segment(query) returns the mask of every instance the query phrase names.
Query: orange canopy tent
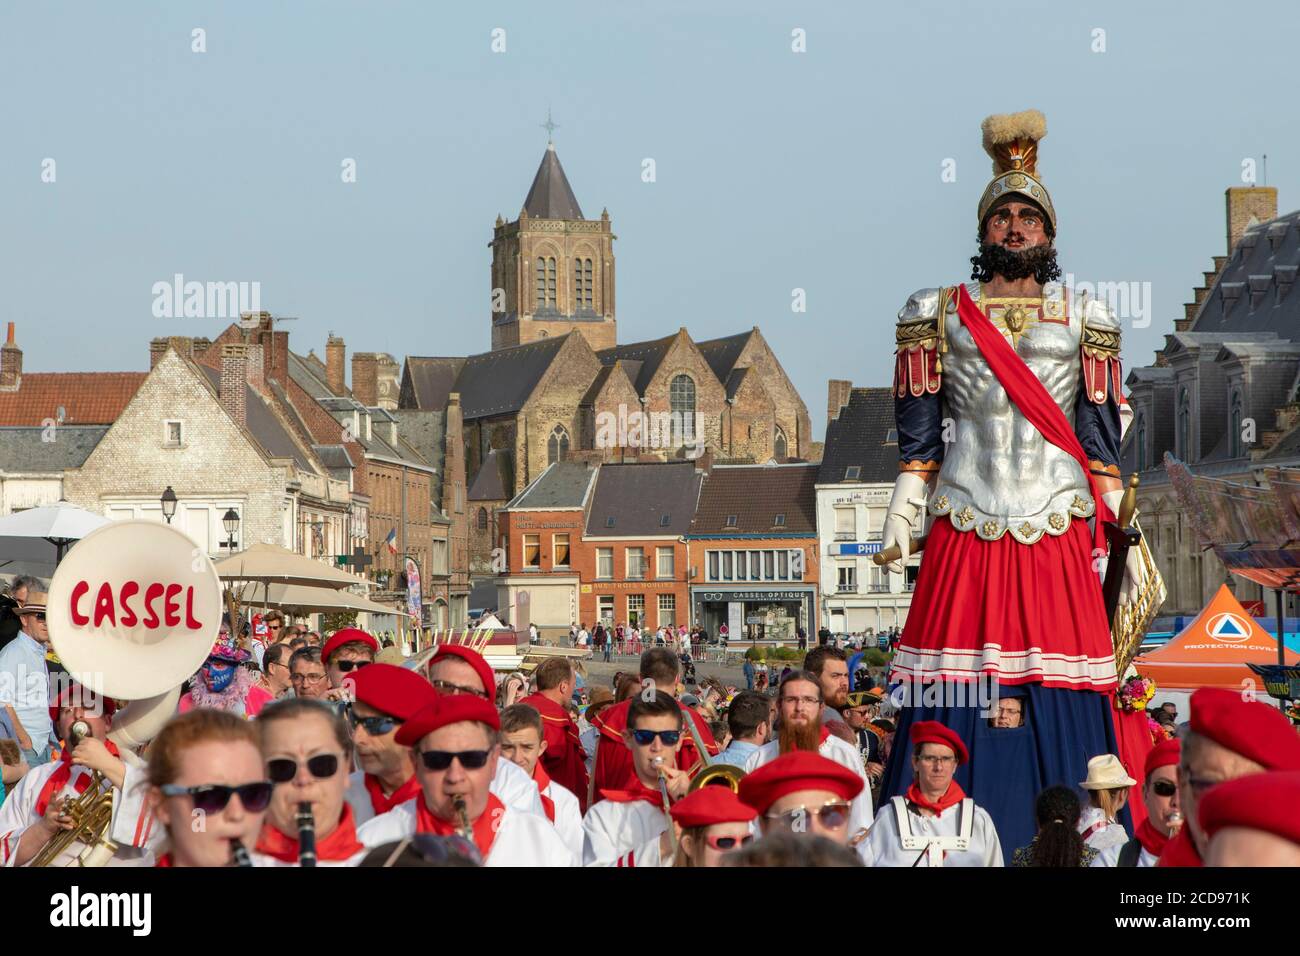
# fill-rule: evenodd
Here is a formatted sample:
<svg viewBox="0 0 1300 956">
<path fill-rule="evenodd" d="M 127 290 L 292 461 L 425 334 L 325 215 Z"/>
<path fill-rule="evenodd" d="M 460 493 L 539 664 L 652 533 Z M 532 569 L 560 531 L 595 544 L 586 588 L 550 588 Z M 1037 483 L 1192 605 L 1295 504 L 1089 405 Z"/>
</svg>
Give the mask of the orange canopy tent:
<svg viewBox="0 0 1300 956">
<path fill-rule="evenodd" d="M 1194 621 L 1162 647 L 1148 654 L 1135 658 L 1133 664 L 1140 675 L 1154 679 L 1159 691 L 1192 690 L 1204 687 L 1214 687 L 1238 690 L 1248 686 L 1245 682 L 1250 681 L 1258 687 L 1261 680 L 1247 667 L 1248 663 L 1279 664 L 1277 642 L 1246 612 L 1224 584 Z M 1300 663 L 1300 655 L 1286 650 L 1285 659 L 1288 664 Z"/>
</svg>

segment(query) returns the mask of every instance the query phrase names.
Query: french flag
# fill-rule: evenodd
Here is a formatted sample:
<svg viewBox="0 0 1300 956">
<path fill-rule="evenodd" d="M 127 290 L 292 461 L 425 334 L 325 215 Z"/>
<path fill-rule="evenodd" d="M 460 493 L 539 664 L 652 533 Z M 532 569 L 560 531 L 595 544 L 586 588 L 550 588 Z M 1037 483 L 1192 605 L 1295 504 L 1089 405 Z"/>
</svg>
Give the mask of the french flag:
<svg viewBox="0 0 1300 956">
<path fill-rule="evenodd" d="M 395 555 L 397 552 L 397 539 L 396 530 L 394 527 L 385 539 L 385 543 L 390 553 Z"/>
</svg>

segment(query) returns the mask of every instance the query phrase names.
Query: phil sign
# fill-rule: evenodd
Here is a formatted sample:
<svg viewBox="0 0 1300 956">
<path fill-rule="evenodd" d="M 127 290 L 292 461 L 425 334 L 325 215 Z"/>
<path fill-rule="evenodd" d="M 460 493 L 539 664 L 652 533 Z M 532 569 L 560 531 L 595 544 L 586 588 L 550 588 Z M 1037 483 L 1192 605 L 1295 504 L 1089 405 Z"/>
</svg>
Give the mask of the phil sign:
<svg viewBox="0 0 1300 956">
<path fill-rule="evenodd" d="M 100 527 L 76 544 L 58 566 L 51 583 L 47 603 L 47 619 L 53 647 L 67 669 L 112 697 L 136 699 L 158 695 L 192 676 L 204 662 L 217 635 L 222 611 L 220 583 L 211 559 L 178 529 L 146 521 L 121 521 Z"/>
</svg>

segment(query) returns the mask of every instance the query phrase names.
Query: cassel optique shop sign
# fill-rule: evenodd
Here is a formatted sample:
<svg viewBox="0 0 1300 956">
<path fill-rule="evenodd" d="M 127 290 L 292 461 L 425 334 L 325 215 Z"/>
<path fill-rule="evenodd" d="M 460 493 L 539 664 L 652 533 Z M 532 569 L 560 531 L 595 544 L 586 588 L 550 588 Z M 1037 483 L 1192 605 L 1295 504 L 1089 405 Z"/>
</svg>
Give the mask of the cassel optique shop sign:
<svg viewBox="0 0 1300 956">
<path fill-rule="evenodd" d="M 73 675 L 83 675 L 110 697 L 134 699 L 156 695 L 158 685 L 175 686 L 194 674 L 204 661 L 217 635 L 222 612 L 221 591 L 217 571 L 206 553 L 178 529 L 148 521 L 121 521 L 102 526 L 77 543 L 60 563 L 51 582 L 46 609 L 51 641 L 62 663 Z"/>
</svg>

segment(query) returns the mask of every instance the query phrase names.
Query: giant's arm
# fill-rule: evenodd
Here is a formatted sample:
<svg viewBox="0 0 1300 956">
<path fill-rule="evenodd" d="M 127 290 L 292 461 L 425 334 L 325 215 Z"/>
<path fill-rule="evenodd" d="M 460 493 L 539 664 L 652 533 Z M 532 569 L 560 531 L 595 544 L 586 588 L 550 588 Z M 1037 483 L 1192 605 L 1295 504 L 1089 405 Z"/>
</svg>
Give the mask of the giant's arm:
<svg viewBox="0 0 1300 956">
<path fill-rule="evenodd" d="M 1103 498 L 1114 511 L 1123 490 L 1119 464 L 1119 451 L 1122 433 L 1121 420 L 1122 388 L 1120 357 L 1120 330 L 1117 318 L 1104 302 L 1089 298 L 1084 308 L 1081 350 L 1081 379 L 1075 417 L 1076 434 L 1089 460 L 1089 465 Z"/>
</svg>

